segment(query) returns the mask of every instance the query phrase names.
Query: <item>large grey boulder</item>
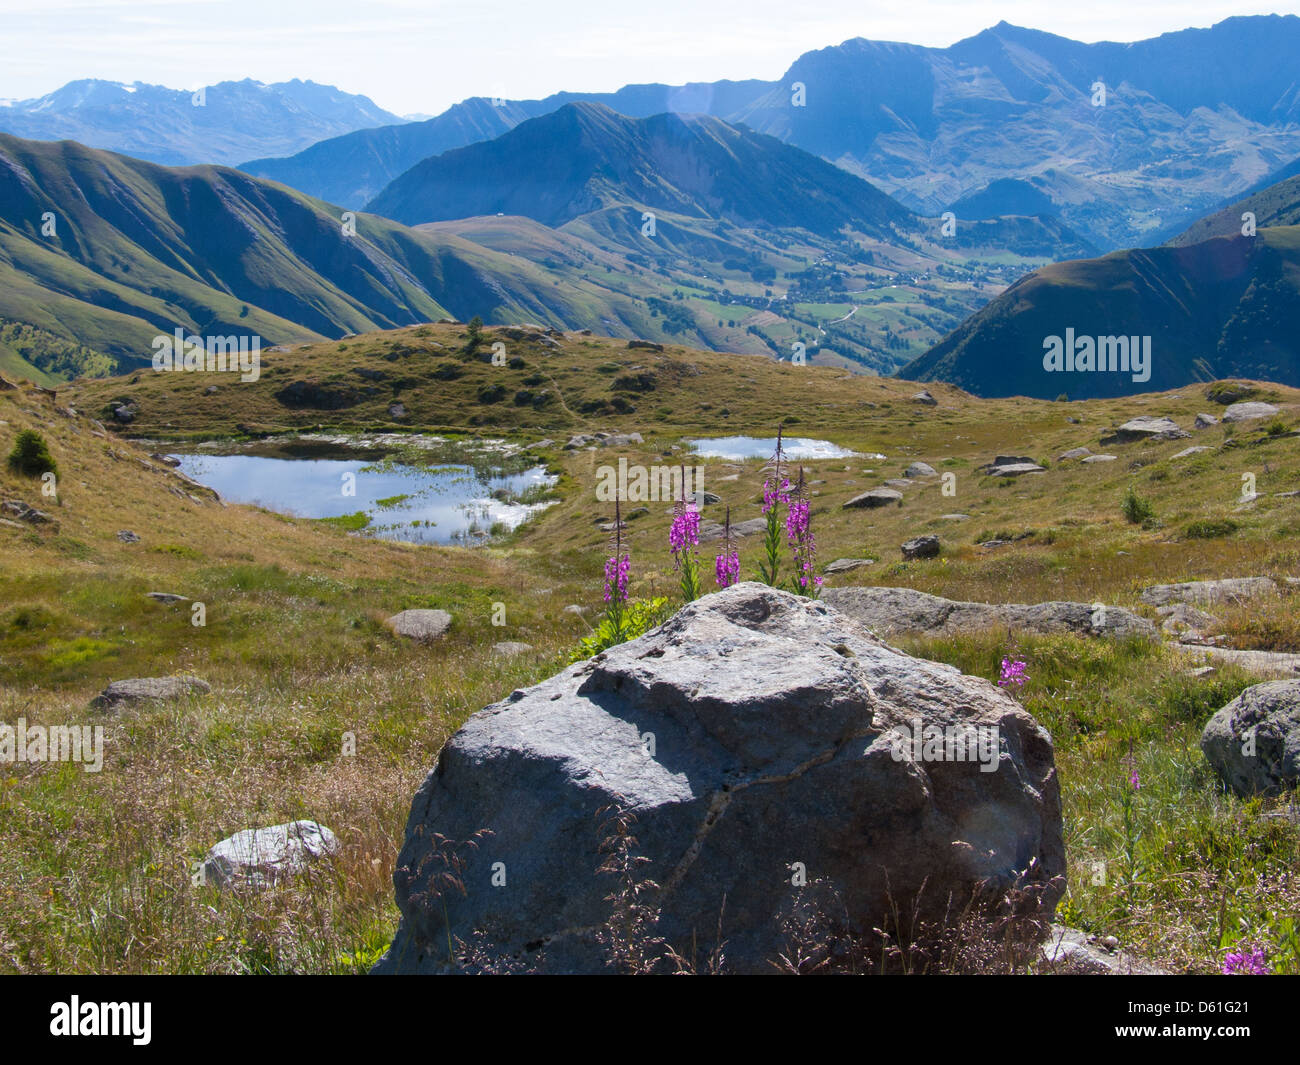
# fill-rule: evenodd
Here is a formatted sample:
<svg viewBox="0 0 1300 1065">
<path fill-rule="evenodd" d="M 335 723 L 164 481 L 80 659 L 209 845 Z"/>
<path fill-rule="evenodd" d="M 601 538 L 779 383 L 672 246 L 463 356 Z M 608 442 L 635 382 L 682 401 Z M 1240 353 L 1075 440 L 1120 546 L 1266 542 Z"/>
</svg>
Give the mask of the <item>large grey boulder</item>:
<svg viewBox="0 0 1300 1065">
<path fill-rule="evenodd" d="M 113 682 L 91 701 L 91 706 L 100 709 L 113 709 L 125 705 L 153 702 L 171 701 L 195 694 L 206 694 L 211 690 L 207 682 L 192 676 L 181 675 L 155 678 L 133 678 Z"/>
<path fill-rule="evenodd" d="M 894 488 L 882 488 L 874 489 L 851 498 L 842 505 L 842 509 L 872 509 L 901 503 L 903 497 L 901 492 Z"/>
<path fill-rule="evenodd" d="M 1226 784 L 1239 795 L 1274 794 L 1300 785 L 1300 680 L 1290 679 L 1260 684 L 1247 689 L 1216 713 L 1205 726 L 1201 739 L 1201 750 Z"/>
<path fill-rule="evenodd" d="M 300 820 L 294 822 L 238 832 L 215 845 L 206 855 L 201 867 L 203 883 L 220 887 L 237 885 L 255 888 L 262 888 L 304 872 L 312 861 L 336 854 L 341 844 L 330 829 L 314 821 Z"/>
<path fill-rule="evenodd" d="M 395 634 L 423 642 L 435 640 L 445 634 L 452 621 L 451 615 L 445 611 L 436 609 L 407 609 L 387 619 L 386 624 Z"/>
<path fill-rule="evenodd" d="M 1232 404 L 1225 409 L 1222 416 L 1222 420 L 1229 423 L 1260 419 L 1273 416 L 1279 413 L 1279 408 L 1272 404 L 1261 402 L 1238 402 Z"/>
<path fill-rule="evenodd" d="M 1119 637 L 1137 636 L 1152 639 L 1158 638 L 1155 627 L 1147 620 L 1122 608 L 1074 602 L 1051 602 L 1036 604 L 990 604 L 954 601 L 907 588 L 893 587 L 848 587 L 823 590 L 822 599 L 876 633 L 884 636 L 900 633 L 929 633 L 941 635 L 999 627 L 1038 633 L 1070 633 Z"/>
<path fill-rule="evenodd" d="M 914 560 L 934 558 L 939 556 L 941 549 L 939 537 L 931 534 L 917 537 L 905 541 L 901 546 L 902 557 L 906 560 Z"/>
<path fill-rule="evenodd" d="M 765 973 L 785 942 L 778 914 L 794 903 L 800 879 L 829 881 L 841 895 L 850 925 L 861 932 L 889 922 L 892 910 L 940 915 L 952 900 L 1009 886 L 1030 868 L 1050 912 L 1063 889 L 1065 866 L 1059 794 L 1051 738 L 1016 701 L 987 681 L 891 649 L 828 605 L 748 581 L 691 603 L 660 628 L 478 712 L 450 739 L 414 800 L 393 879 L 402 922 L 378 972 L 439 972 L 448 967 L 448 932 L 467 941 L 480 929 L 479 949 L 490 960 L 545 956 L 544 969 L 562 972 L 603 972 L 607 956 L 596 939 L 607 922 L 617 879 L 598 875 L 598 812 L 613 803 L 634 814 L 639 853 L 650 860 L 637 873 L 661 885 L 641 897 L 658 914 L 650 931 L 688 954 L 693 943 L 713 945 L 720 925 L 729 969 Z M 900 739 L 917 723 L 998 737 L 983 761 L 943 760 Z M 459 855 L 464 895 L 446 880 Z M 462 845 L 482 829 L 492 830 L 473 850 Z"/>
<path fill-rule="evenodd" d="M 1201 605 L 1238 602 L 1278 593 L 1278 586 L 1272 579 L 1264 577 L 1230 578 L 1149 586 L 1140 593 L 1141 601 L 1159 608 L 1175 602 Z"/>
<path fill-rule="evenodd" d="M 917 461 L 909 465 L 905 471 L 904 477 L 909 478 L 916 478 L 936 476 L 938 472 L 930 465 L 921 461 Z"/>
<path fill-rule="evenodd" d="M 1139 440 L 1154 441 L 1185 438 L 1191 435 L 1170 419 L 1150 416 L 1142 416 L 1125 422 L 1112 432 L 1100 438 L 1102 444 L 1135 442 Z"/>
</svg>

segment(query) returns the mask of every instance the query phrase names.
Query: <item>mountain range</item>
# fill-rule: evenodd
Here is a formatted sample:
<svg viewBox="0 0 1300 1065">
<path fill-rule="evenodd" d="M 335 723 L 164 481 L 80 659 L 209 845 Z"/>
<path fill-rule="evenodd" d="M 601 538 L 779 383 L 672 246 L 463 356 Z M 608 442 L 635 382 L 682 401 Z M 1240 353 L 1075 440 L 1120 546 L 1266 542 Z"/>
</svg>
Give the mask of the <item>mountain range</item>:
<svg viewBox="0 0 1300 1065">
<path fill-rule="evenodd" d="M 20 137 L 39 140 L 70 140 L 168 165 L 219 163 L 232 165 L 255 154 L 291 154 L 321 140 L 366 127 L 389 126 L 402 121 L 364 97 L 301 79 L 267 85 L 250 79 L 221 82 L 193 92 L 137 82 L 129 85 L 96 79 L 80 79 L 38 98 L 6 101 L 0 108 L 0 130 Z"/>
<path fill-rule="evenodd" d="M 1081 237 L 1106 250 L 1165 240 L 1230 197 L 1244 194 L 1300 155 L 1300 87 L 1293 58 L 1300 49 L 1300 18 L 1291 15 L 1230 18 L 1208 29 L 1186 30 L 1131 44 L 1087 44 L 1003 23 L 944 49 L 857 39 L 802 55 L 779 80 L 629 86 L 614 93 L 565 93 L 534 101 L 467 100 L 431 120 L 353 132 L 318 144 L 289 158 L 261 158 L 243 164 L 247 171 L 356 208 L 427 157 L 497 136 L 512 127 L 576 101 L 602 103 L 629 117 L 701 112 L 772 135 L 863 177 L 919 214 L 935 216 L 982 195 L 998 214 L 1056 213 Z"/>
<path fill-rule="evenodd" d="M 171 168 L 66 142 L 38 142 L 0 135 L 0 314 L 134 366 L 147 359 L 152 338 L 178 327 L 214 333 L 255 333 L 270 344 L 454 317 L 591 329 L 608 335 L 689 341 L 724 350 L 788 356 L 801 341 L 812 358 L 889 372 L 947 332 L 1019 273 L 1061 254 L 1091 250 L 1056 219 L 1019 218 L 969 221 L 951 238 L 865 181 L 777 140 L 705 116 L 628 119 L 603 106 L 582 102 L 522 124 L 498 139 L 447 153 L 412 170 L 376 200 L 375 213 L 351 212 L 235 169 L 210 166 Z M 644 232 L 646 210 L 658 213 L 652 237 Z"/>
</svg>

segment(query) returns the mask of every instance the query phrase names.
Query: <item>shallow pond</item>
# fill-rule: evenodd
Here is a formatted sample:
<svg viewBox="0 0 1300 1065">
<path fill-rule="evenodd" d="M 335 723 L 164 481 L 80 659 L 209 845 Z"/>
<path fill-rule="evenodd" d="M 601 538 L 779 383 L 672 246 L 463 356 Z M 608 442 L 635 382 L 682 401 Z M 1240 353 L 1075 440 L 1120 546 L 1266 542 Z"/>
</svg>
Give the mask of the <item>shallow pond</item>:
<svg viewBox="0 0 1300 1065">
<path fill-rule="evenodd" d="M 287 441 L 234 448 L 206 445 L 192 453 L 169 452 L 180 461 L 181 472 L 214 489 L 228 502 L 259 505 L 278 512 L 306 518 L 337 519 L 340 525 L 372 536 L 419 543 L 473 544 L 514 528 L 546 505 L 540 498 L 556 480 L 544 468 L 499 442 L 476 442 L 471 447 L 434 437 L 400 441 L 393 437 L 361 439 L 300 437 Z"/>
<path fill-rule="evenodd" d="M 696 454 L 702 457 L 738 461 L 752 458 L 771 459 L 776 449 L 776 438 L 759 438 L 748 436 L 730 436 L 726 437 L 687 439 L 683 441 Z M 782 437 L 783 452 L 787 459 L 810 461 L 854 456 L 856 453 L 825 440 L 796 437 Z"/>
</svg>

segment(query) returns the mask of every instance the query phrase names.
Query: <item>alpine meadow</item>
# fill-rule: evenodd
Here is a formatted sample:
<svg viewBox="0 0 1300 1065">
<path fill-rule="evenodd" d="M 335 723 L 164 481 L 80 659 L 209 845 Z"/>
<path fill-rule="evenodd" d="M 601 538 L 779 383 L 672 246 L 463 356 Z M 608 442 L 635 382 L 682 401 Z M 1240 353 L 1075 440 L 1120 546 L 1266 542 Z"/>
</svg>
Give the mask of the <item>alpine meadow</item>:
<svg viewBox="0 0 1300 1065">
<path fill-rule="evenodd" d="M 507 22 L 461 4 L 289 5 L 64 6 L 17 4 L 0 118 L 0 974 L 112 977 L 112 984 L 20 982 L 44 1036 L 170 1047 L 265 996 L 228 980 L 201 1004 L 146 975 L 1152 975 L 1163 981 L 1089 981 L 1078 1011 L 1081 1046 L 1127 1037 L 1254 1038 L 1282 1017 L 1216 976 L 1300 974 L 1300 14 L 1035 7 L 1035 29 L 1001 20 L 1027 4 L 854 9 L 837 1 L 782 15 L 766 0 L 647 9 L 509 6 Z M 1005 1017 L 1006 984 L 974 979 L 941 996 L 959 1029 L 1048 1036 L 1058 983 L 1021 980 L 1036 1020 Z M 206 33 L 225 58 L 195 81 L 178 58 Z M 331 992 L 292 982 L 286 1002 L 317 1011 Z"/>
</svg>

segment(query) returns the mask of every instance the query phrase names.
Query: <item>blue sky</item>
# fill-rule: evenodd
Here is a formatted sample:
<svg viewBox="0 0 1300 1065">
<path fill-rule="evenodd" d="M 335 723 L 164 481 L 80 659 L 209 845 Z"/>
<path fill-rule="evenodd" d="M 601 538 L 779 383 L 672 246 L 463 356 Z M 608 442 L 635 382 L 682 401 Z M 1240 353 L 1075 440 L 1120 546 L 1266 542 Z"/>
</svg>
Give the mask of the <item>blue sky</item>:
<svg viewBox="0 0 1300 1065">
<path fill-rule="evenodd" d="M 468 96 L 540 97 L 562 89 L 604 92 L 629 83 L 778 77 L 800 53 L 858 36 L 943 47 L 1003 20 L 1084 40 L 1131 41 L 1190 26 L 1206 26 L 1236 14 L 1300 13 L 1300 1 L 1267 6 L 1235 0 L 1088 0 L 1082 3 L 957 0 L 650 0 L 632 4 L 615 0 L 271 0 L 0 0 L 5 59 L 0 69 L 0 98 L 39 96 L 77 77 L 93 77 L 187 88 L 245 76 L 268 82 L 300 77 L 365 94 L 390 111 L 435 113 Z"/>
</svg>

